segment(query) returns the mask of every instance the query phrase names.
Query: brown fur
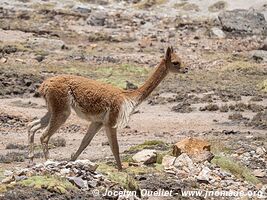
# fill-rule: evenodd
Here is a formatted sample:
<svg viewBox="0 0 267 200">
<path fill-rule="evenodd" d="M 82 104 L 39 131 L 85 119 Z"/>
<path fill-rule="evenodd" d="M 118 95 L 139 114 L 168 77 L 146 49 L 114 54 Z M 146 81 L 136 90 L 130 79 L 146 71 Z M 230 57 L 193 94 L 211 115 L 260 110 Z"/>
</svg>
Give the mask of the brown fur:
<svg viewBox="0 0 267 200">
<path fill-rule="evenodd" d="M 118 169 L 121 169 L 121 164 L 119 156 L 119 149 L 117 139 L 117 127 L 120 123 L 120 121 L 128 121 L 129 116 L 135 107 L 141 103 L 159 84 L 166 76 L 170 72 L 180 72 L 184 73 L 186 68 L 182 64 L 180 58 L 174 53 L 172 48 L 168 48 L 165 56 L 156 68 L 154 73 L 148 79 L 143 86 L 136 90 L 132 91 L 126 91 L 104 83 L 78 76 L 68 75 L 64 75 L 58 76 L 45 80 L 40 87 L 39 91 L 45 99 L 48 107 L 48 112 L 42 119 L 34 121 L 30 125 L 29 133 L 30 157 L 33 158 L 33 144 L 35 132 L 41 128 L 46 127 L 41 137 L 41 141 L 46 160 L 48 157 L 48 142 L 50 138 L 56 131 L 66 120 L 70 114 L 71 106 L 79 116 L 92 122 L 77 152 L 72 156 L 72 160 L 75 160 L 89 143 L 97 132 L 104 126 L 108 137 L 111 148 L 117 163 Z"/>
</svg>

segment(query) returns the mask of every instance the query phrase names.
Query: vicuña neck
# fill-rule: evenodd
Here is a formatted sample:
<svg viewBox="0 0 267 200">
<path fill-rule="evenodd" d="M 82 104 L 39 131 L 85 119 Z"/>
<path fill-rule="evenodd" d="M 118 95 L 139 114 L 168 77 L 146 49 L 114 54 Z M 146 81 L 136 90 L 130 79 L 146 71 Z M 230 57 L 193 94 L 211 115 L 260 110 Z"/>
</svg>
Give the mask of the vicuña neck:
<svg viewBox="0 0 267 200">
<path fill-rule="evenodd" d="M 138 104 L 140 103 L 148 97 L 151 93 L 160 83 L 166 76 L 168 74 L 168 70 L 165 64 L 165 60 L 163 59 L 159 65 L 156 68 L 154 72 L 146 81 L 143 85 L 136 90 L 131 92 L 130 96 L 132 96 L 136 101 L 137 99 Z"/>
</svg>

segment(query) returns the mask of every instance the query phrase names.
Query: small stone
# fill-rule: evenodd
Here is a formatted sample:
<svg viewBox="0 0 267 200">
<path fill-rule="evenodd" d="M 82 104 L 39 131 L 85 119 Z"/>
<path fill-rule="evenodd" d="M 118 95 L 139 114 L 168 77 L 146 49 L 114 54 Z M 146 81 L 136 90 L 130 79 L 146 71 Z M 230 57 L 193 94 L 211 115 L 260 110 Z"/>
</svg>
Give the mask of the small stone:
<svg viewBox="0 0 267 200">
<path fill-rule="evenodd" d="M 3 184 L 8 184 L 15 180 L 14 177 L 15 176 L 10 176 L 5 178 L 1 181 L 2 183 Z"/>
<path fill-rule="evenodd" d="M 194 169 L 195 168 L 193 162 L 189 156 L 185 153 L 182 154 L 176 158 L 176 159 L 173 165 L 174 165 L 174 167 L 181 169 L 189 169 L 190 171 Z"/>
<path fill-rule="evenodd" d="M 88 181 L 88 185 L 93 188 L 97 187 L 98 183 L 98 181 L 96 180 L 90 180 L 92 181 Z"/>
<path fill-rule="evenodd" d="M 162 165 L 165 169 L 169 169 L 172 165 L 173 167 L 174 162 L 176 158 L 177 157 L 167 155 L 163 157 L 162 161 Z"/>
<path fill-rule="evenodd" d="M 44 164 L 40 163 L 37 164 L 33 167 L 36 168 L 40 168 L 44 167 Z"/>
<path fill-rule="evenodd" d="M 256 151 L 257 154 L 262 156 L 262 155 L 266 154 L 266 151 L 264 147 L 258 147 L 257 146 Z"/>
<path fill-rule="evenodd" d="M 208 167 L 204 167 L 196 178 L 197 178 L 198 181 L 201 182 L 209 183 L 209 180 L 211 175 L 211 171 Z"/>
<path fill-rule="evenodd" d="M 13 172 L 9 170 L 5 170 L 3 174 L 5 175 L 3 176 L 9 176 L 13 175 Z"/>
<path fill-rule="evenodd" d="M 266 176 L 266 171 L 263 169 L 257 169 L 253 171 L 254 176 L 261 178 Z"/>
<path fill-rule="evenodd" d="M 88 185 L 87 181 L 82 179 L 83 178 L 77 177 L 68 177 L 68 179 L 71 183 L 75 184 L 78 188 L 83 189 L 88 189 Z"/>
<path fill-rule="evenodd" d="M 59 165 L 59 162 L 54 161 L 50 160 L 48 160 L 43 164 L 47 167 L 48 166 L 54 166 L 54 167 Z"/>
<path fill-rule="evenodd" d="M 132 157 L 135 162 L 143 163 L 144 164 L 151 164 L 156 162 L 157 158 L 157 154 L 155 150 L 153 150 L 145 149 L 137 153 Z"/>
<path fill-rule="evenodd" d="M 17 182 L 19 181 L 26 180 L 28 177 L 24 175 L 22 176 L 16 176 L 14 177 Z"/>
<path fill-rule="evenodd" d="M 61 175 L 65 175 L 70 173 L 70 169 L 66 168 L 64 168 L 60 170 L 60 173 Z"/>
<path fill-rule="evenodd" d="M 96 170 L 98 166 L 97 164 L 90 161 L 91 160 L 84 159 L 86 160 L 77 160 L 72 163 L 75 165 L 81 165 L 86 166 L 89 171 L 94 171 Z"/>
<path fill-rule="evenodd" d="M 219 28 L 215 27 L 211 28 L 211 33 L 210 31 L 211 37 L 215 37 L 221 39 L 225 38 L 226 36 L 224 32 Z"/>
</svg>

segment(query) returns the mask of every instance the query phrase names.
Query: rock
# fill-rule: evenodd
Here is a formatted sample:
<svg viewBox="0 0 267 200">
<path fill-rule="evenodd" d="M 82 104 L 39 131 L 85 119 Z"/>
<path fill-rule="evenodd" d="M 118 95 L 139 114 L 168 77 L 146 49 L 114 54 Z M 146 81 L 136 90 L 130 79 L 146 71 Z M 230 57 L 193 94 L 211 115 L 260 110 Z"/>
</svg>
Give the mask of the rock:
<svg viewBox="0 0 267 200">
<path fill-rule="evenodd" d="M 35 58 L 38 62 L 42 62 L 45 58 L 46 57 L 42 55 L 37 55 Z"/>
<path fill-rule="evenodd" d="M 61 50 L 63 48 L 61 47 L 65 45 L 65 43 L 61 40 L 49 38 L 29 38 L 27 42 L 27 45 L 33 49 L 39 49 L 41 48 L 46 50 L 47 51 Z"/>
<path fill-rule="evenodd" d="M 87 20 L 87 24 L 91 25 L 92 26 L 104 26 L 107 18 L 108 16 L 108 14 L 106 12 L 102 11 L 103 12 L 98 11 L 93 13 L 92 13 Z"/>
<path fill-rule="evenodd" d="M 224 105 L 220 107 L 220 112 L 228 112 L 229 110 L 229 108 L 227 104 Z"/>
<path fill-rule="evenodd" d="M 0 63 L 6 63 L 7 62 L 7 58 L 3 57 L 0 58 Z"/>
<path fill-rule="evenodd" d="M 262 156 L 266 154 L 267 153 L 265 148 L 263 147 L 258 147 L 257 146 L 256 151 L 257 154 Z"/>
<path fill-rule="evenodd" d="M 190 138 L 186 138 L 180 141 L 173 146 L 173 154 L 174 156 L 178 156 L 184 153 L 189 154 L 187 155 L 195 157 L 199 155 L 204 154 L 206 154 L 202 152 L 209 151 L 210 153 L 210 149 L 211 145 L 206 141 L 195 138 L 189 137 Z"/>
<path fill-rule="evenodd" d="M 261 178 L 266 176 L 266 171 L 263 169 L 257 169 L 253 171 L 253 175 L 257 177 Z"/>
<path fill-rule="evenodd" d="M 218 18 L 222 26 L 222 30 L 229 32 L 231 32 L 241 34 L 259 34 L 263 35 L 267 34 L 267 24 L 264 15 L 260 13 L 253 10 L 235 9 L 236 10 L 229 11 L 225 11 L 219 14 Z"/>
<path fill-rule="evenodd" d="M 210 162 L 214 157 L 214 155 L 209 151 L 205 151 L 207 150 L 203 151 L 202 151 L 197 154 L 195 154 L 191 155 L 191 159 L 192 159 L 194 163 L 201 163 L 206 161 Z"/>
<path fill-rule="evenodd" d="M 215 27 L 211 28 L 210 34 L 212 38 L 213 37 L 221 39 L 226 37 L 225 33 L 219 28 Z"/>
<path fill-rule="evenodd" d="M 16 179 L 14 180 L 18 182 L 19 181 L 26 180 L 28 177 L 24 175 L 22 176 L 17 176 L 13 177 Z"/>
<path fill-rule="evenodd" d="M 87 170 L 91 171 L 95 171 L 96 170 L 98 166 L 97 164 L 92 162 L 89 160 L 77 160 L 72 163 L 76 165 L 81 165 L 86 166 Z"/>
<path fill-rule="evenodd" d="M 96 180 L 90 180 L 89 182 L 88 180 L 88 185 L 93 188 L 97 187 L 98 183 L 98 181 Z"/>
<path fill-rule="evenodd" d="M 48 166 L 54 166 L 52 167 L 58 166 L 59 162 L 54 161 L 50 160 L 48 160 L 43 164 L 47 167 Z"/>
<path fill-rule="evenodd" d="M 169 169 L 172 165 L 173 167 L 173 165 L 175 161 L 176 157 L 167 155 L 165 155 L 162 160 L 162 165 L 165 169 Z"/>
<path fill-rule="evenodd" d="M 70 169 L 66 168 L 64 168 L 60 170 L 60 173 L 61 175 L 65 175 L 70 173 Z"/>
<path fill-rule="evenodd" d="M 262 50 L 267 51 L 267 38 L 263 41 L 263 46 L 259 49 Z"/>
<path fill-rule="evenodd" d="M 71 183 L 75 184 L 78 188 L 83 189 L 88 189 L 88 185 L 87 181 L 82 179 L 83 178 L 77 177 L 68 177 L 68 179 Z"/>
<path fill-rule="evenodd" d="M 204 167 L 201 171 L 196 178 L 197 178 L 197 181 L 202 182 L 209 183 L 209 180 L 211 175 L 211 171 L 208 167 Z"/>
<path fill-rule="evenodd" d="M 83 14 L 87 14 L 91 13 L 91 8 L 88 7 L 84 5 L 75 5 L 72 9 L 77 12 Z"/>
<path fill-rule="evenodd" d="M 193 162 L 189 156 L 185 153 L 184 153 L 180 155 L 179 155 L 174 162 L 173 166 L 181 170 L 183 170 L 187 172 L 191 172 L 195 171 L 195 167 Z"/>
<path fill-rule="evenodd" d="M 10 176 L 5 178 L 1 181 L 2 183 L 3 184 L 8 184 L 15 180 L 14 176 Z"/>
<path fill-rule="evenodd" d="M 251 58 L 257 61 L 262 61 L 267 62 L 267 51 L 263 50 L 254 50 L 250 52 L 250 58 Z"/>
<path fill-rule="evenodd" d="M 134 84 L 126 80 L 126 88 L 124 89 L 129 90 L 134 90 L 139 89 L 137 88 L 139 87 Z"/>
<path fill-rule="evenodd" d="M 155 150 L 154 150 L 145 149 L 137 153 L 132 157 L 135 162 L 146 164 L 151 164 L 156 162 L 157 158 L 157 154 Z"/>
<path fill-rule="evenodd" d="M 5 170 L 3 174 L 5 175 L 3 176 L 9 176 L 13 175 L 13 172 L 9 170 Z"/>
</svg>

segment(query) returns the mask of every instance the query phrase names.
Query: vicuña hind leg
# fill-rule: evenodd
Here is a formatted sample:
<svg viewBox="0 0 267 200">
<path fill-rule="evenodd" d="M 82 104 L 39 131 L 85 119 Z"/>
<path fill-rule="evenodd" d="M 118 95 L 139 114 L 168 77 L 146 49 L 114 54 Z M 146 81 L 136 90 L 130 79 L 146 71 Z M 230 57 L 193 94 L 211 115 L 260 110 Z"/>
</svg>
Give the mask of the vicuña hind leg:
<svg viewBox="0 0 267 200">
<path fill-rule="evenodd" d="M 109 142 L 112 152 L 115 158 L 117 164 L 118 170 L 122 170 L 121 159 L 120 161 L 119 151 L 119 147 L 117 139 L 117 129 L 115 128 L 110 127 L 112 126 L 105 126 L 106 132 Z"/>
<path fill-rule="evenodd" d="M 51 116 L 49 112 L 47 112 L 42 118 L 34 121 L 29 124 L 28 135 L 29 152 L 29 155 L 28 155 L 31 160 L 32 161 L 33 161 L 34 153 L 34 137 L 36 132 L 40 129 L 44 128 L 48 125 L 50 117 Z"/>
<path fill-rule="evenodd" d="M 71 160 L 74 161 L 75 161 L 85 148 L 88 146 L 95 135 L 101 128 L 104 125 L 100 122 L 92 122 L 90 125 L 88 130 L 81 143 L 81 144 L 76 153 L 71 156 Z"/>
<path fill-rule="evenodd" d="M 43 151 L 45 159 L 47 160 L 49 158 L 49 154 L 48 145 L 49 140 L 54 133 L 59 129 L 61 125 L 65 123 L 70 114 L 70 109 L 68 108 L 69 109 L 65 109 L 60 112 L 54 113 L 51 114 L 51 118 L 50 118 L 48 126 L 47 126 L 42 135 L 40 139 L 42 146 Z"/>
</svg>

